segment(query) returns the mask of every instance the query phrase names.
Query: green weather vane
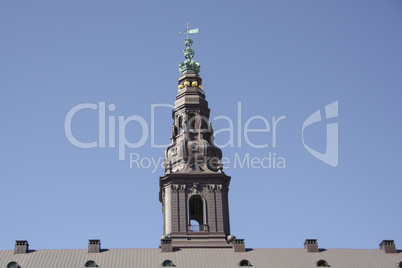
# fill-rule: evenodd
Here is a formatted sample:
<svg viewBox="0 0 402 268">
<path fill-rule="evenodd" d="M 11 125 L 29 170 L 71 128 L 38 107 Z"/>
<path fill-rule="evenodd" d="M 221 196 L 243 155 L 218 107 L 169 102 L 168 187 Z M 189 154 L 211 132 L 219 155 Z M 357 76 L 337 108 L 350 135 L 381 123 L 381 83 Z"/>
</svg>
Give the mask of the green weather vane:
<svg viewBox="0 0 402 268">
<path fill-rule="evenodd" d="M 198 33 L 199 29 L 198 28 L 190 29 L 189 24 L 187 21 L 187 29 L 184 31 L 180 32 L 180 34 L 187 34 L 187 38 L 185 40 L 185 44 L 187 47 L 183 52 L 184 55 L 186 59 L 184 62 L 179 65 L 179 70 L 181 74 L 183 74 L 190 71 L 194 72 L 198 74 L 200 71 L 200 64 L 193 60 L 192 59 L 194 56 L 195 52 L 191 47 L 192 43 L 193 45 L 193 41 L 190 37 L 190 34 L 193 34 Z"/>
<path fill-rule="evenodd" d="M 180 32 L 180 34 L 187 34 L 187 38 L 189 38 L 189 35 L 192 34 L 198 33 L 199 29 L 198 28 L 190 29 L 189 27 L 190 25 L 187 21 L 187 29 L 184 31 Z"/>
</svg>

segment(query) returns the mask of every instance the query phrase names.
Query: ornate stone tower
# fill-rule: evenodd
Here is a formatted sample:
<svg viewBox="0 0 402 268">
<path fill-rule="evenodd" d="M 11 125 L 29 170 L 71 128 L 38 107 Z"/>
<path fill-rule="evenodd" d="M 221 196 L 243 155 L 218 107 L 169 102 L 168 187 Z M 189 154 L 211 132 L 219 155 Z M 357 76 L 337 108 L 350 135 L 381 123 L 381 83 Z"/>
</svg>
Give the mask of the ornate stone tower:
<svg viewBox="0 0 402 268">
<path fill-rule="evenodd" d="M 202 89 L 202 80 L 199 74 L 201 65 L 192 59 L 195 51 L 191 48 L 193 41 L 188 35 L 199 31 L 187 29 L 185 43 L 187 47 L 183 52 L 186 60 L 179 65 L 180 77 L 178 81 L 178 90 L 172 114 L 173 120 L 171 139 L 171 145 L 165 150 L 165 175 L 160 178 L 160 190 L 159 199 L 162 204 L 163 222 L 163 235 L 161 239 L 161 245 L 162 251 L 171 251 L 175 248 L 196 247 L 234 247 L 236 251 L 244 251 L 244 243 L 242 239 L 236 239 L 230 232 L 228 196 L 230 177 L 223 173 L 221 164 L 222 152 L 214 143 L 213 129 L 209 121 L 210 110 L 205 97 L 205 93 Z"/>
</svg>

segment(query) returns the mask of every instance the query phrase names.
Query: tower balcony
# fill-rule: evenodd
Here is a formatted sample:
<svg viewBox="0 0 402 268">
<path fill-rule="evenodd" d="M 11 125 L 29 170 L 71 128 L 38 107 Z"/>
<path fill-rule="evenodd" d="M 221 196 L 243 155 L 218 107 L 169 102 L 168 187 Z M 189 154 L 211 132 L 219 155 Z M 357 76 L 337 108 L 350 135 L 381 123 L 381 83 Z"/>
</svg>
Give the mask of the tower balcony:
<svg viewBox="0 0 402 268">
<path fill-rule="evenodd" d="M 188 230 L 190 230 L 192 232 L 208 232 L 209 230 L 209 226 L 207 225 L 193 225 L 189 224 L 188 226 Z"/>
</svg>

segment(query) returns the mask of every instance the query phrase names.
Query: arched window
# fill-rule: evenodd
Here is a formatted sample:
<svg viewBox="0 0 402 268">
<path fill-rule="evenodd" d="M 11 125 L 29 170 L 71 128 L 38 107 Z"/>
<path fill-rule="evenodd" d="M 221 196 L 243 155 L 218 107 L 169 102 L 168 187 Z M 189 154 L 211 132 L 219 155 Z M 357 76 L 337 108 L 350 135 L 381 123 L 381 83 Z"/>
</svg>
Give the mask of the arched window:
<svg viewBox="0 0 402 268">
<path fill-rule="evenodd" d="M 396 266 L 402 268 L 402 261 L 400 262 L 398 262 L 400 263 Z"/>
<path fill-rule="evenodd" d="M 183 125 L 182 127 L 183 121 L 183 117 L 180 115 L 178 118 L 179 132 L 181 134 L 183 130 Z"/>
<path fill-rule="evenodd" d="M 85 267 L 98 267 L 98 266 L 94 261 L 90 260 L 91 261 L 87 261 L 85 264 Z"/>
<path fill-rule="evenodd" d="M 317 267 L 330 267 L 328 263 L 324 260 L 319 260 L 317 263 Z"/>
<path fill-rule="evenodd" d="M 252 267 L 251 263 L 250 262 L 250 261 L 243 259 L 245 260 L 240 261 L 239 266 L 244 267 Z"/>
<path fill-rule="evenodd" d="M 208 129 L 209 125 L 208 120 L 208 118 L 201 114 L 200 114 L 198 119 L 200 126 L 201 129 Z"/>
<path fill-rule="evenodd" d="M 196 117 L 194 113 L 191 113 L 189 116 L 189 128 L 190 130 L 194 130 L 196 126 Z"/>
<path fill-rule="evenodd" d="M 170 260 L 166 260 L 162 263 L 162 267 L 175 267 L 174 263 Z"/>
<path fill-rule="evenodd" d="M 202 198 L 198 195 L 195 195 L 190 198 L 189 205 L 190 217 L 191 231 L 204 231 L 204 206 Z"/>
<path fill-rule="evenodd" d="M 10 262 L 7 266 L 7 268 L 19 268 L 21 267 L 17 264 L 19 263 L 14 262 Z"/>
<path fill-rule="evenodd" d="M 208 129 L 209 131 L 208 127 L 209 129 L 208 121 L 205 120 L 205 118 L 202 118 L 201 121 L 201 129 Z"/>
</svg>

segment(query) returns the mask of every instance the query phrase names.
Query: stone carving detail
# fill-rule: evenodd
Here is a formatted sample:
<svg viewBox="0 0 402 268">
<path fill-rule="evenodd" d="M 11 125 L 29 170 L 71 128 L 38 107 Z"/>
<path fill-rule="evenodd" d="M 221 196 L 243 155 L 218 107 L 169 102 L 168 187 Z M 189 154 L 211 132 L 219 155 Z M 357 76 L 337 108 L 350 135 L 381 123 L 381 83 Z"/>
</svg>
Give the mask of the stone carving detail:
<svg viewBox="0 0 402 268">
<path fill-rule="evenodd" d="M 186 187 L 186 185 L 179 185 L 179 189 L 178 187 L 179 192 L 184 192 Z"/>
<path fill-rule="evenodd" d="M 176 156 L 177 154 L 177 148 L 172 148 L 171 151 L 172 156 Z"/>
<path fill-rule="evenodd" d="M 212 184 L 208 184 L 207 186 L 208 192 L 214 192 L 214 191 L 216 187 L 216 185 Z"/>
<path fill-rule="evenodd" d="M 221 192 L 222 188 L 222 185 L 216 185 L 216 190 L 217 192 Z"/>
<path fill-rule="evenodd" d="M 191 146 L 192 151 L 195 152 L 199 152 L 199 145 L 198 145 L 194 143 L 192 143 Z"/>
<path fill-rule="evenodd" d="M 169 162 L 165 164 L 165 173 L 167 174 L 172 172 L 172 165 L 170 160 Z"/>
<path fill-rule="evenodd" d="M 198 186 L 199 188 L 199 184 L 195 182 L 194 184 L 193 182 L 193 185 L 190 189 L 193 194 L 195 194 L 199 193 Z"/>
<path fill-rule="evenodd" d="M 221 173 L 222 173 L 223 167 L 222 162 L 221 164 L 221 160 L 219 160 L 217 166 L 218 172 Z"/>
<path fill-rule="evenodd" d="M 173 192 L 177 192 L 179 188 L 179 185 L 175 184 L 173 184 L 172 183 L 171 188 Z"/>
</svg>

